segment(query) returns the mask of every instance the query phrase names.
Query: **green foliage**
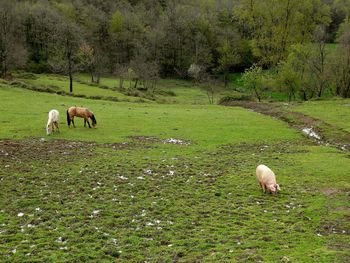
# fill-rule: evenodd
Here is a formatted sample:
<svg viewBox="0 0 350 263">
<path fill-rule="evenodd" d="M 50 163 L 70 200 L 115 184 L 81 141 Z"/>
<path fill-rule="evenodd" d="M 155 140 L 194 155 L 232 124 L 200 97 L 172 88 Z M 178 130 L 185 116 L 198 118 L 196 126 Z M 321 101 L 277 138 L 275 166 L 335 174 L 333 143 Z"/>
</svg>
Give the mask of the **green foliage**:
<svg viewBox="0 0 350 263">
<path fill-rule="evenodd" d="M 292 110 L 300 112 L 318 119 L 324 120 L 325 122 L 335 126 L 340 129 L 344 130 L 350 133 L 350 99 L 340 99 L 336 100 L 314 101 L 310 101 L 306 103 L 301 104 L 293 105 Z"/>
<path fill-rule="evenodd" d="M 55 7 L 56 8 L 63 14 L 65 18 L 71 21 L 77 21 L 78 17 L 78 12 L 77 14 L 74 4 L 70 2 L 58 2 L 54 1 L 53 3 Z"/>
<path fill-rule="evenodd" d="M 123 21 L 124 21 L 122 13 L 118 10 L 116 10 L 113 15 L 111 21 L 110 25 L 109 30 L 111 33 L 118 33 L 122 31 L 123 27 Z"/>
<path fill-rule="evenodd" d="M 240 57 L 238 53 L 231 45 L 229 41 L 225 40 L 224 40 L 222 44 L 223 45 L 217 48 L 217 49 L 220 55 L 219 60 L 218 59 L 219 65 L 218 70 L 222 72 L 227 72 L 230 68 L 231 67 L 238 64 L 240 61 Z"/>
<path fill-rule="evenodd" d="M 242 79 L 245 87 L 253 93 L 260 102 L 262 98 L 263 86 L 263 74 L 262 69 L 261 67 L 254 64 L 251 68 L 246 70 L 242 76 Z"/>
<path fill-rule="evenodd" d="M 330 7 L 318 0 L 297 0 L 293 1 L 289 0 L 276 1 L 272 0 L 264 1 L 257 1 L 243 0 L 240 4 L 235 13 L 242 26 L 248 26 L 248 32 L 249 36 L 252 40 L 251 44 L 254 55 L 260 58 L 261 62 L 265 65 L 276 65 L 281 59 L 285 59 L 288 54 L 288 49 L 292 44 L 308 42 L 312 40 L 313 33 L 317 25 L 327 25 L 330 21 Z"/>
<path fill-rule="evenodd" d="M 251 95 L 243 94 L 236 94 L 234 95 L 228 95 L 220 98 L 218 104 L 223 105 L 224 105 L 230 102 L 235 101 L 250 101 L 252 100 L 252 96 Z"/>
</svg>

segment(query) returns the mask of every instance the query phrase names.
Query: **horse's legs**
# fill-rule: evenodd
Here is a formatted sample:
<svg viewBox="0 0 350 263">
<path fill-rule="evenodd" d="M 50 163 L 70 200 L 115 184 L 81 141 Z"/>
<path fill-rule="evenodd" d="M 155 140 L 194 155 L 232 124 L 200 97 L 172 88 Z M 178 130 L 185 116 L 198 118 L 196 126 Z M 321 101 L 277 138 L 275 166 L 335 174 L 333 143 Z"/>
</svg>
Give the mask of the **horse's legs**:
<svg viewBox="0 0 350 263">
<path fill-rule="evenodd" d="M 57 122 L 54 122 L 54 126 L 56 126 L 57 132 L 61 133 L 60 132 L 59 127 Z"/>
<path fill-rule="evenodd" d="M 88 124 L 89 128 L 91 128 L 90 124 L 88 119 L 85 119 Z"/>
<path fill-rule="evenodd" d="M 74 117 L 72 117 L 71 120 L 72 123 L 74 128 L 75 128 L 74 119 Z"/>
<path fill-rule="evenodd" d="M 86 119 L 84 117 L 84 127 L 86 127 Z"/>
</svg>

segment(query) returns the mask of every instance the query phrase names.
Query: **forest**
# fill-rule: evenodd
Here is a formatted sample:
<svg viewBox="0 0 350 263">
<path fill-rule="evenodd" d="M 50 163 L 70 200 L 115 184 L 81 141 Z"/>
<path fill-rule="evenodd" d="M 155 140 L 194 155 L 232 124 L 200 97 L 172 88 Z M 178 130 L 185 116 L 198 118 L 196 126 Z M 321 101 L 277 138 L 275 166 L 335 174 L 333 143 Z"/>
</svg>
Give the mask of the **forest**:
<svg viewBox="0 0 350 263">
<path fill-rule="evenodd" d="M 141 84 L 144 89 L 151 89 L 160 78 L 192 79 L 197 83 L 212 83 L 218 81 L 228 87 L 232 73 L 241 73 L 245 88 L 250 91 L 260 101 L 262 92 L 277 91 L 285 93 L 290 100 L 308 100 L 313 98 L 338 96 L 348 98 L 350 93 L 350 0 L 340 0 L 189 0 L 168 1 L 160 0 L 129 0 L 115 1 L 89 0 L 55 1 L 37 0 L 14 1 L 0 0 L 0 74 L 2 78 L 11 78 L 11 70 L 20 69 L 35 73 L 57 73 L 69 76 L 71 92 L 74 74 L 78 72 L 88 72 L 92 82 L 99 83 L 102 76 L 112 74 L 120 79 L 121 89 L 126 79 L 133 79 L 136 87 Z"/>
</svg>

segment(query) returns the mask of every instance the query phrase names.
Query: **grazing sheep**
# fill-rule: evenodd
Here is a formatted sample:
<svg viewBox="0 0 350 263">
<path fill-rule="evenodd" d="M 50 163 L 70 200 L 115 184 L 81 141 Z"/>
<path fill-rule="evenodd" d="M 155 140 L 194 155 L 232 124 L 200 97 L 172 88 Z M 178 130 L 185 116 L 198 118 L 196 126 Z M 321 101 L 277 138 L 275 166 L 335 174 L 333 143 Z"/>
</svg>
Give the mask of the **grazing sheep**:
<svg viewBox="0 0 350 263">
<path fill-rule="evenodd" d="M 56 126 L 58 132 L 59 132 L 59 128 L 58 124 L 59 118 L 59 112 L 57 110 L 53 109 L 49 111 L 48 118 L 47 126 L 46 127 L 47 135 L 49 135 L 53 132 L 54 132 Z"/>
<path fill-rule="evenodd" d="M 280 189 L 279 185 L 276 182 L 276 178 L 274 172 L 268 167 L 262 164 L 262 165 L 257 166 L 256 171 L 256 176 L 263 191 L 265 194 L 265 189 L 267 188 L 272 194 L 276 194 Z"/>
</svg>

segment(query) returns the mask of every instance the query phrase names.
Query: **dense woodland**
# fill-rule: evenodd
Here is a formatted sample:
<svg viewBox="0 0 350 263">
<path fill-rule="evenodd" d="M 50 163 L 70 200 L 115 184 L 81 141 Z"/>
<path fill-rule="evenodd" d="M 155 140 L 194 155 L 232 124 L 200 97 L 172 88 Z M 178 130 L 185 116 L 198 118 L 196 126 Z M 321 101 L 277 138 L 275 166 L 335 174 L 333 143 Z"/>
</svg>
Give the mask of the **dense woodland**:
<svg viewBox="0 0 350 263">
<path fill-rule="evenodd" d="M 231 73 L 242 72 L 245 86 L 260 100 L 262 91 L 277 90 L 287 93 L 290 100 L 297 99 L 307 100 L 324 96 L 333 96 L 350 97 L 350 0 L 169 0 L 129 0 L 115 1 L 111 0 L 29 1 L 0 0 L 0 75 L 4 78 L 10 78 L 12 69 L 22 69 L 36 73 L 59 73 L 69 75 L 71 88 L 74 72 L 89 72 L 92 82 L 98 82 L 103 75 L 112 74 L 120 78 L 120 85 L 123 89 L 123 80 L 130 79 L 135 80 L 135 86 L 140 85 L 147 89 L 154 85 L 160 77 L 191 78 L 198 82 L 209 82 L 214 79 L 219 80 L 227 87 Z"/>
</svg>

